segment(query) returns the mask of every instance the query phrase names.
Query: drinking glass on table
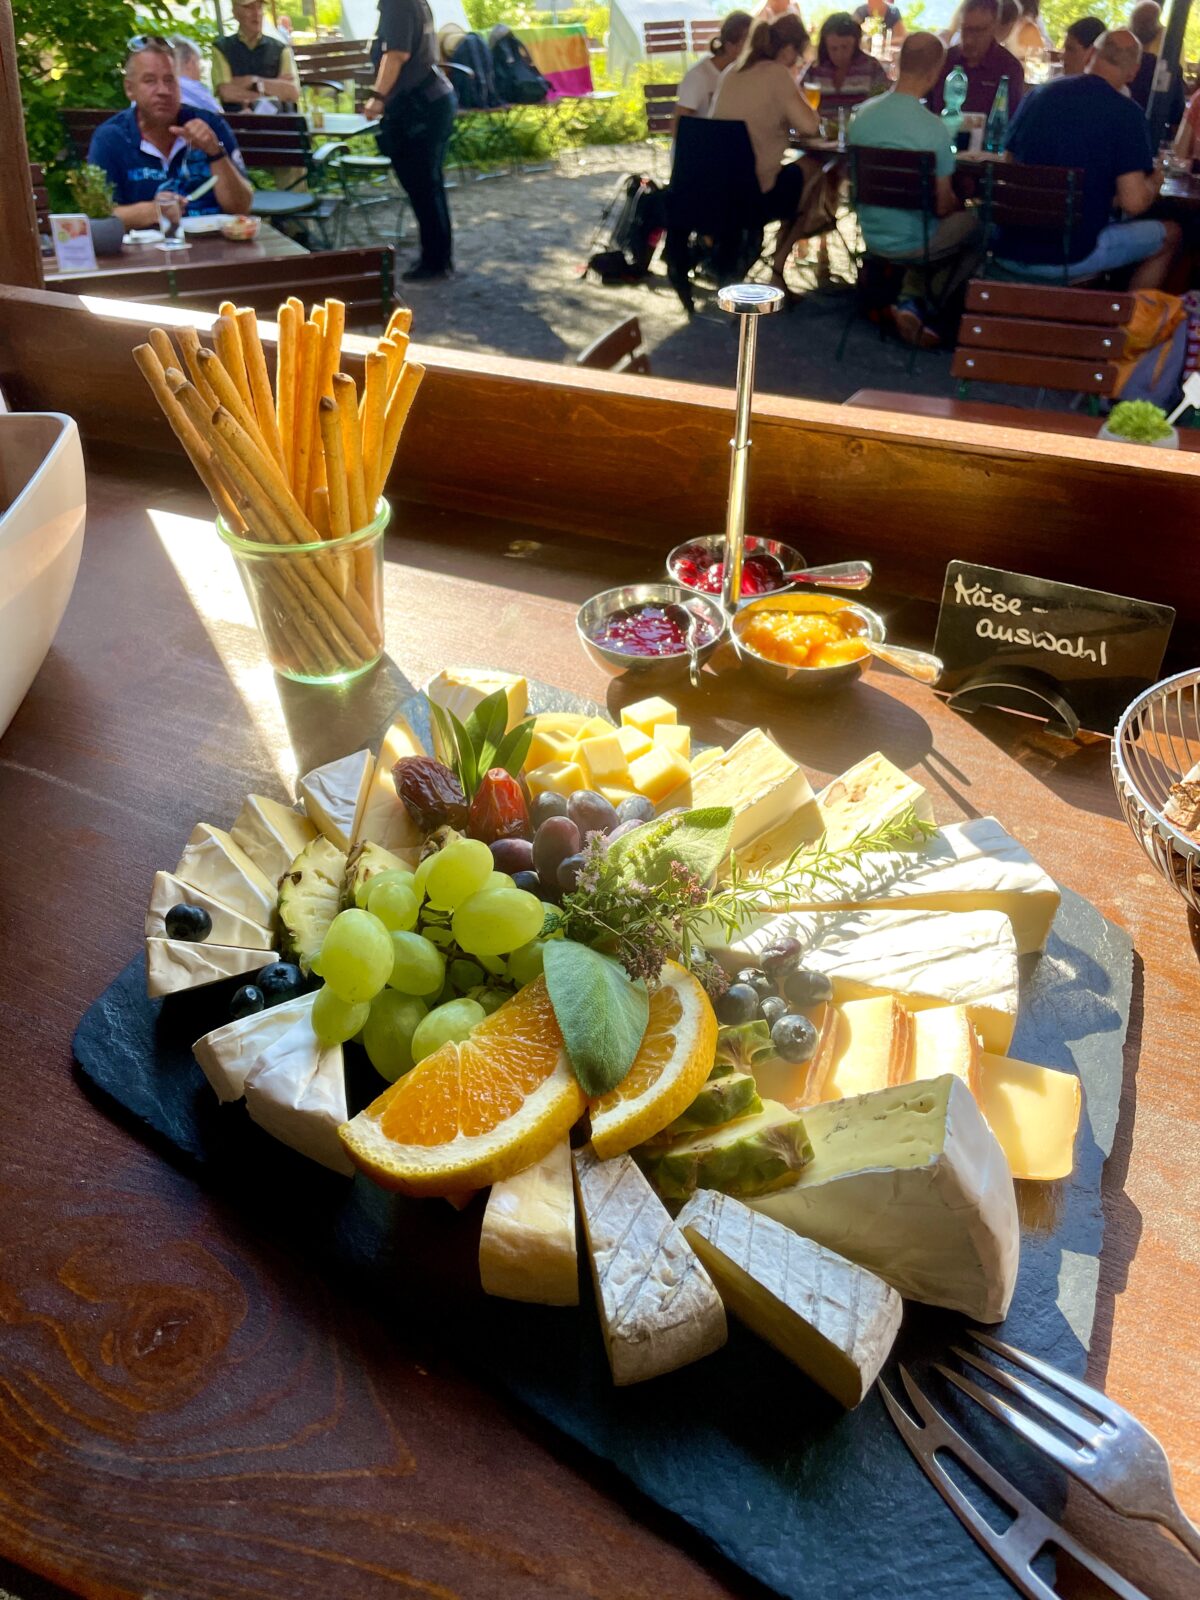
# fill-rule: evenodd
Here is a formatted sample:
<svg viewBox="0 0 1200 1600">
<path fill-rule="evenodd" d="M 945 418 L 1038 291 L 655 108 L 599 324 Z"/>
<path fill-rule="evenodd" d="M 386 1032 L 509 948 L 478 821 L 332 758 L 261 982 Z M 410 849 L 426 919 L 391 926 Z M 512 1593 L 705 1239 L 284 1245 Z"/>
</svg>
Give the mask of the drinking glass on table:
<svg viewBox="0 0 1200 1600">
<path fill-rule="evenodd" d="M 821 88 L 817 85 L 802 84 L 801 92 L 811 109 L 815 112 L 819 111 L 821 96 Z"/>
<path fill-rule="evenodd" d="M 156 247 L 167 252 L 188 249 L 187 242 L 182 235 L 182 223 L 187 200 L 173 192 L 164 190 L 155 195 L 155 204 L 162 240 Z"/>
</svg>

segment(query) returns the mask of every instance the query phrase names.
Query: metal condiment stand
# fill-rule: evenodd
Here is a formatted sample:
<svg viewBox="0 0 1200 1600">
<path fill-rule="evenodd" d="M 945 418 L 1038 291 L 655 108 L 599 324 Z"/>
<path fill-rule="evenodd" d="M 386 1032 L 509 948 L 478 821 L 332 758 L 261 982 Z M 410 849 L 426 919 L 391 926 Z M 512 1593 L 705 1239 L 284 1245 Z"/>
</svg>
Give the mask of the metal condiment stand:
<svg viewBox="0 0 1200 1600">
<path fill-rule="evenodd" d="M 722 603 L 729 615 L 736 610 L 740 596 L 744 549 L 749 465 L 751 408 L 753 399 L 759 316 L 779 311 L 785 302 L 783 291 L 774 287 L 752 283 L 740 283 L 721 289 L 718 294 L 719 308 L 740 317 L 735 430 L 731 445 L 731 462 L 726 524 Z"/>
</svg>

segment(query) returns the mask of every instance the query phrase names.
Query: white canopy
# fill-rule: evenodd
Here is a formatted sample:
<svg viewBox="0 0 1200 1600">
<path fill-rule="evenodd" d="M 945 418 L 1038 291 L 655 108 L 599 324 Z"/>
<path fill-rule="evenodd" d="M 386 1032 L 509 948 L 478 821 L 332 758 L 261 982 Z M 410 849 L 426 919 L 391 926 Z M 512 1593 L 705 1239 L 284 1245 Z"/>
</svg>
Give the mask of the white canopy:
<svg viewBox="0 0 1200 1600">
<path fill-rule="evenodd" d="M 643 28 L 645 23 L 719 19 L 719 9 L 709 0 L 611 0 L 608 42 L 608 68 L 610 73 L 624 75 L 634 66 L 646 60 L 643 36 Z M 665 64 L 671 57 L 661 57 Z"/>
<path fill-rule="evenodd" d="M 369 40 L 374 38 L 377 30 L 378 10 L 378 0 L 342 0 L 342 11 L 340 29 L 343 37 L 348 39 Z M 465 30 L 470 31 L 470 24 L 467 18 L 462 0 L 430 0 L 436 29 L 440 30 L 446 23 L 457 23 Z"/>
</svg>

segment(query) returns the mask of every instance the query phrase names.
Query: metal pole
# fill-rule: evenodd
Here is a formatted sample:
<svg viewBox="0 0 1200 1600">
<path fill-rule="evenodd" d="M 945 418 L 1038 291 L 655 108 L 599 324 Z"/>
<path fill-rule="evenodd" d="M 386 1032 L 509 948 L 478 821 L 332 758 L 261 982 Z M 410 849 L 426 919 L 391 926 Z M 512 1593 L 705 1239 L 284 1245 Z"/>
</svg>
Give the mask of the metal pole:
<svg viewBox="0 0 1200 1600">
<path fill-rule="evenodd" d="M 780 311 L 784 302 L 783 292 L 776 288 L 750 283 L 727 286 L 718 293 L 719 307 L 739 317 L 740 325 L 734 436 L 731 442 L 731 460 L 726 522 L 722 601 L 727 613 L 735 611 L 740 600 L 749 476 L 750 429 L 755 377 L 759 316 Z"/>
</svg>

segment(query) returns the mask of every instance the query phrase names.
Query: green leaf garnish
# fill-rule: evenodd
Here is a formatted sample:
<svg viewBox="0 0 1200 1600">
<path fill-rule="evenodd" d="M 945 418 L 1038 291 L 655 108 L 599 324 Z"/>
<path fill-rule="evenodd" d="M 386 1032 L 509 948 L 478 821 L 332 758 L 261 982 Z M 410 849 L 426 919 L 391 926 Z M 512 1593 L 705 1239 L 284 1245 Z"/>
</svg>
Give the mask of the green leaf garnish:
<svg viewBox="0 0 1200 1600">
<path fill-rule="evenodd" d="M 486 773 L 498 766 L 518 778 L 532 740 L 535 722 L 528 720 L 506 733 L 509 710 L 507 693 L 500 689 L 479 703 L 464 724 L 450 711 L 430 701 L 430 712 L 447 755 L 447 763 L 455 772 L 469 803 Z"/>
<path fill-rule="evenodd" d="M 649 998 L 644 983 L 632 981 L 622 966 L 615 960 L 573 940 L 554 940 L 546 945 L 544 972 L 550 998 L 576 1078 L 588 1096 L 597 1097 L 614 1089 L 628 1073 L 640 1047 L 648 1024 Z"/>
<path fill-rule="evenodd" d="M 608 860 L 631 877 L 653 887 L 665 883 L 677 863 L 703 883 L 709 882 L 729 853 L 733 819 L 732 807 L 724 806 L 696 809 L 646 825 L 616 840 L 608 852 Z"/>
<path fill-rule="evenodd" d="M 465 730 L 472 744 L 477 776 L 481 777 L 496 764 L 497 751 L 506 734 L 508 714 L 508 700 L 504 691 L 497 691 L 482 701 L 471 714 L 465 725 Z"/>
</svg>

